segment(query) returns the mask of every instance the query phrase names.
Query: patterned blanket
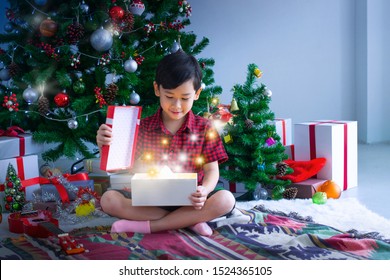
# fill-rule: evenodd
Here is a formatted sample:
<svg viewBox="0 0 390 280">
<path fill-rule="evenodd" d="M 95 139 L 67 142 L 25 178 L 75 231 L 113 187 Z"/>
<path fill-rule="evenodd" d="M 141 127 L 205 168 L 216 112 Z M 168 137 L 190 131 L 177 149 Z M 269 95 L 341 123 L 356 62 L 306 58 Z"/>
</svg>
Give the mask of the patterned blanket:
<svg viewBox="0 0 390 280">
<path fill-rule="evenodd" d="M 377 233 L 366 234 L 362 235 L 355 231 L 343 232 L 328 226 L 315 223 L 308 218 L 304 219 L 292 213 L 287 214 L 268 211 L 260 205 L 248 211 L 240 210 L 242 217 L 247 218 L 246 222 L 237 222 L 237 217 L 219 222 L 210 223 L 215 230 L 211 237 L 202 237 L 186 229 L 149 234 L 125 233 L 120 234 L 110 233 L 108 227 L 86 228 L 72 232 L 77 242 L 83 244 L 87 251 L 77 255 L 66 255 L 61 251 L 56 236 L 42 239 L 23 236 L 16 238 L 7 238 L 0 241 L 0 259 L 83 259 L 92 260 L 105 259 L 209 259 L 215 260 L 226 259 L 238 259 L 242 260 L 271 259 L 275 260 L 284 259 L 304 260 L 323 259 L 390 259 L 390 240 L 385 240 Z"/>
</svg>

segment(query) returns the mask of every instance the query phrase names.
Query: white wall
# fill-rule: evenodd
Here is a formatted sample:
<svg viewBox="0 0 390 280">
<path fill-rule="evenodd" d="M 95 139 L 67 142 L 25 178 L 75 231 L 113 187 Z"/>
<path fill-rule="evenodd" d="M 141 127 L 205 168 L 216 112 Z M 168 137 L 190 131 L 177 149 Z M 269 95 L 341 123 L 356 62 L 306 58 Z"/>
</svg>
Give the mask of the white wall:
<svg viewBox="0 0 390 280">
<path fill-rule="evenodd" d="M 217 61 L 214 69 L 216 82 L 225 89 L 220 101 L 226 104 L 230 103 L 232 95 L 230 90 L 235 83 L 241 83 L 245 80 L 246 68 L 249 63 L 256 63 L 265 74 L 259 81 L 267 85 L 273 92 L 271 107 L 278 117 L 291 117 L 294 123 L 318 119 L 359 120 L 359 139 L 364 142 L 375 142 L 390 141 L 390 131 L 387 127 L 390 120 L 390 102 L 388 70 L 390 63 L 390 32 L 390 18 L 387 14 L 390 10 L 390 0 L 223 0 L 189 0 L 193 10 L 188 30 L 192 30 L 200 37 L 205 36 L 210 39 L 210 44 L 201 55 L 205 57 L 212 57 Z M 0 29 L 2 33 L 6 21 L 4 9 L 8 4 L 1 0 L 0 7 Z"/>
<path fill-rule="evenodd" d="M 229 104 L 232 94 L 230 90 L 235 83 L 242 83 L 245 79 L 247 63 L 255 63 L 265 72 L 260 81 L 268 86 L 273 92 L 271 107 L 278 117 L 291 117 L 294 123 L 318 119 L 359 120 L 359 139 L 364 142 L 373 142 L 390 141 L 390 129 L 387 130 L 385 124 L 390 122 L 389 97 L 390 78 L 386 80 L 386 66 L 390 65 L 389 56 L 384 50 L 390 46 L 388 30 L 390 18 L 385 16 L 389 9 L 390 1 L 382 0 L 275 0 L 217 1 L 198 0 L 190 2 L 193 8 L 190 28 L 200 37 L 205 36 L 210 39 L 210 44 L 201 55 L 207 57 L 212 57 L 216 60 L 215 73 L 216 83 L 222 86 L 224 91 L 221 101 Z"/>
</svg>

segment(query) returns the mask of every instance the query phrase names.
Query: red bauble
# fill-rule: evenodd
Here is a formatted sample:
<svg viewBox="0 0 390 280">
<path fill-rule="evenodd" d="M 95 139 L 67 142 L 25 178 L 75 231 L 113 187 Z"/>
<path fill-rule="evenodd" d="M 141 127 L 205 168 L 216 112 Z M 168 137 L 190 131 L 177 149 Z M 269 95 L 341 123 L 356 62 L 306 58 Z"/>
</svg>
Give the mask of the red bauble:
<svg viewBox="0 0 390 280">
<path fill-rule="evenodd" d="M 9 203 L 13 201 L 13 197 L 11 196 L 7 196 L 6 198 L 6 202 L 10 202 Z"/>
<path fill-rule="evenodd" d="M 122 19 L 125 13 L 123 9 L 122 8 L 118 6 L 115 6 L 111 8 L 109 12 L 110 17 L 114 20 L 118 20 Z"/>
<path fill-rule="evenodd" d="M 42 35 L 43 36 L 47 37 L 51 37 L 55 35 L 57 31 L 58 27 L 57 23 L 50 18 L 44 19 L 41 23 L 39 28 Z"/>
<path fill-rule="evenodd" d="M 69 96 L 66 94 L 62 92 L 60 93 L 59 93 L 54 97 L 54 101 L 57 106 L 60 107 L 65 107 L 69 105 Z"/>
<path fill-rule="evenodd" d="M 7 182 L 7 187 L 12 188 L 13 187 L 13 183 L 10 181 Z"/>
</svg>

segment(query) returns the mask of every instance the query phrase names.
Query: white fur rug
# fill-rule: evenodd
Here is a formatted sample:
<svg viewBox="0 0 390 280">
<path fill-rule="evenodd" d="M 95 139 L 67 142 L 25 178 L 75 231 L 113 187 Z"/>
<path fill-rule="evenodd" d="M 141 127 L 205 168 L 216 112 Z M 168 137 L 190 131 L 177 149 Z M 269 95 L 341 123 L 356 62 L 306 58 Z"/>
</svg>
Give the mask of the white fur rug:
<svg viewBox="0 0 390 280">
<path fill-rule="evenodd" d="M 345 198 L 337 200 L 329 199 L 325 205 L 319 205 L 312 203 L 311 199 L 279 200 L 280 201 L 267 200 L 263 200 L 244 202 L 237 202 L 237 208 L 248 210 L 257 205 L 263 205 L 267 209 L 275 211 L 281 211 L 287 214 L 291 212 L 295 212 L 304 217 L 311 216 L 314 222 L 330 226 L 343 231 L 346 231 L 354 229 L 362 233 L 377 232 L 385 238 L 390 238 L 390 221 L 368 209 L 355 198 Z"/>
</svg>

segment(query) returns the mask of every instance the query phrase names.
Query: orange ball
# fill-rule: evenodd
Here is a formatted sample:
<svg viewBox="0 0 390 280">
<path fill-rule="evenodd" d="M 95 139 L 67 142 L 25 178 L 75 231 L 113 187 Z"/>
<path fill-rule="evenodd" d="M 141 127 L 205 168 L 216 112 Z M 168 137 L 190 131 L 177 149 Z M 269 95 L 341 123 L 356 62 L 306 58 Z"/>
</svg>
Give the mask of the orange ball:
<svg viewBox="0 0 390 280">
<path fill-rule="evenodd" d="M 327 195 L 328 200 L 330 198 L 338 199 L 341 195 L 342 190 L 341 190 L 340 186 L 335 183 L 334 181 L 330 180 L 329 180 L 325 182 L 316 190 L 319 192 L 325 192 Z"/>
<path fill-rule="evenodd" d="M 55 35 L 57 31 L 58 27 L 57 23 L 49 18 L 46 19 L 41 22 L 41 23 L 39 28 L 42 35 L 43 36 L 47 37 L 51 37 Z"/>
</svg>

